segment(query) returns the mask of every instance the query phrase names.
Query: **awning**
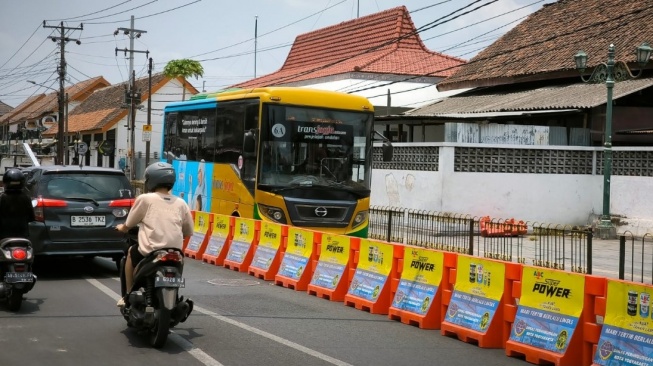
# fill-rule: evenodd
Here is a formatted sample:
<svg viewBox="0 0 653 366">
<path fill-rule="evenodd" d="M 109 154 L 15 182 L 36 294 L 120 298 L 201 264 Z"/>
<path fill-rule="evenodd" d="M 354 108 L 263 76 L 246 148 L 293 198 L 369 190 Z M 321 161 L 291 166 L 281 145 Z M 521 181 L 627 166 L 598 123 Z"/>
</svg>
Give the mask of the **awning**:
<svg viewBox="0 0 653 366">
<path fill-rule="evenodd" d="M 430 105 L 409 111 L 405 115 L 414 117 L 421 116 L 464 118 L 478 118 L 490 116 L 482 114 L 495 113 L 523 113 L 527 114 L 538 113 L 570 112 L 577 110 L 593 108 L 605 104 L 607 100 L 607 93 L 605 84 L 591 84 L 580 82 L 572 84 L 547 86 L 533 89 L 514 91 L 506 90 L 509 86 L 500 91 L 495 88 L 491 91 L 483 90 L 476 90 L 443 99 Z M 649 87 L 653 85 L 653 78 L 643 78 L 614 83 L 613 100 L 626 96 Z"/>
</svg>

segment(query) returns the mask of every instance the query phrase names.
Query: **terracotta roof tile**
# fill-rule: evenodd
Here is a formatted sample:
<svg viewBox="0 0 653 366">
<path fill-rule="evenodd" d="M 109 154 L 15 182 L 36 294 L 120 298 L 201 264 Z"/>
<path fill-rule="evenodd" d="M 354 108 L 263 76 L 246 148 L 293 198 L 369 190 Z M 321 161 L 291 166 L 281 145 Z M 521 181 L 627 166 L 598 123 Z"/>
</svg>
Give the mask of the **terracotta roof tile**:
<svg viewBox="0 0 653 366">
<path fill-rule="evenodd" d="M 438 90 L 449 90 L 472 87 L 513 83 L 528 77 L 535 81 L 540 73 L 540 79 L 550 78 L 553 72 L 572 71 L 576 68 L 573 57 L 578 50 L 583 49 L 588 55 L 588 64 L 590 68 L 607 61 L 608 46 L 612 43 L 616 46 L 616 59 L 628 62 L 635 62 L 635 49 L 643 42 L 653 43 L 653 29 L 650 25 L 650 21 L 653 17 L 653 0 L 626 1 L 614 0 L 561 0 L 556 3 L 548 4 L 530 16 L 476 56 L 466 64 L 460 67 L 455 74 L 438 84 Z"/>
<path fill-rule="evenodd" d="M 10 106 L 5 103 L 0 101 L 0 116 L 10 112 L 12 109 L 13 111 L 13 107 Z"/>
<path fill-rule="evenodd" d="M 35 95 L 30 97 L 25 100 L 10 112 L 0 117 L 0 125 L 5 125 L 9 123 L 13 120 L 21 118 L 21 117 L 25 110 L 35 103 L 46 97 L 46 94 Z"/>
<path fill-rule="evenodd" d="M 110 86 L 96 90 L 91 94 L 78 106 L 69 114 L 68 121 L 68 133 L 102 131 L 106 131 L 112 127 L 127 114 L 128 110 L 120 107 L 123 105 L 126 82 Z M 152 74 L 152 89 L 155 93 L 169 78 L 165 77 L 162 73 Z M 142 91 L 142 101 L 146 101 L 149 96 L 147 93 L 148 87 L 148 78 L 144 77 L 136 80 L 136 88 Z M 44 136 L 56 135 L 58 131 L 58 125 L 55 125 L 43 133 Z"/>
<path fill-rule="evenodd" d="M 451 75 L 455 67 L 464 63 L 464 60 L 429 51 L 423 44 L 406 8 L 402 6 L 300 35 L 296 39 L 283 66 L 277 72 L 244 82 L 233 87 L 255 87 L 287 84 L 321 77 L 353 72 L 388 73 L 403 75 L 424 75 L 444 77 Z"/>
<path fill-rule="evenodd" d="M 56 92 L 51 92 L 43 97 L 26 105 L 17 113 L 8 118 L 7 123 L 12 124 L 23 122 L 27 120 L 39 118 L 47 113 L 58 112 L 58 96 Z M 64 93 L 67 93 L 69 101 L 75 101 L 80 102 L 86 99 L 91 94 L 93 90 L 110 85 L 103 77 L 99 76 L 94 78 L 83 81 L 67 87 L 64 89 Z"/>
</svg>

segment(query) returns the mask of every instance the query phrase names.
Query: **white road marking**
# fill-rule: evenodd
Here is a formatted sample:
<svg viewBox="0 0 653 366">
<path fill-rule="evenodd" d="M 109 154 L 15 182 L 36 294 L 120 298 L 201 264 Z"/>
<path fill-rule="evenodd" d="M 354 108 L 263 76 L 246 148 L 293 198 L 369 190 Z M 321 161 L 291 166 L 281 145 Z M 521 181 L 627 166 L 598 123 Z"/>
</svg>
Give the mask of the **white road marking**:
<svg viewBox="0 0 653 366">
<path fill-rule="evenodd" d="M 331 364 L 339 366 L 353 366 L 353 365 L 326 355 L 314 350 L 291 341 L 267 332 L 232 319 L 215 313 L 195 305 L 194 310 L 218 320 L 232 325 L 279 343 L 322 360 Z"/>
<path fill-rule="evenodd" d="M 168 339 L 186 351 L 204 365 L 209 366 L 225 366 L 200 349 L 196 347 L 191 343 L 182 337 L 172 331 Z M 120 295 L 95 279 L 90 278 L 86 278 L 87 281 L 117 302 L 120 298 Z"/>
<path fill-rule="evenodd" d="M 198 306 L 195 303 L 194 310 L 218 320 L 266 338 L 314 357 L 336 366 L 353 366 L 353 365 L 329 356 L 312 349 L 273 334 L 221 315 Z M 186 350 L 186 346 L 201 353 L 197 355 L 191 353 L 194 357 L 207 366 L 217 366 L 222 365 L 181 337 L 177 335 L 173 339 L 181 339 L 186 343 L 185 346 L 175 341 L 178 345 Z M 95 279 L 86 278 L 89 282 L 116 301 L 120 298 L 118 294 Z M 203 355 L 206 355 L 207 361 L 204 362 Z M 214 363 L 206 363 L 208 362 L 216 362 Z M 113 278 L 118 280 L 120 278 Z"/>
</svg>

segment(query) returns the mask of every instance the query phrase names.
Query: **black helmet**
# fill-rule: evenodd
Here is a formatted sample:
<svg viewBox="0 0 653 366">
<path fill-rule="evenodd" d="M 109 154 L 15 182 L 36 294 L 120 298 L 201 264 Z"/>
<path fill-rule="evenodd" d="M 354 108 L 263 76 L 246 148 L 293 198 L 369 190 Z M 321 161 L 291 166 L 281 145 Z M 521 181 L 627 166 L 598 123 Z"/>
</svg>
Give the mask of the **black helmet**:
<svg viewBox="0 0 653 366">
<path fill-rule="evenodd" d="M 21 191 L 25 186 L 25 177 L 22 171 L 16 168 L 11 168 L 6 170 L 3 176 L 3 180 L 4 190 L 7 192 L 14 192 Z"/>
<path fill-rule="evenodd" d="M 176 174 L 172 165 L 168 163 L 160 162 L 155 163 L 151 164 L 146 168 L 144 176 L 145 178 L 145 188 L 147 192 L 151 192 L 160 187 L 164 187 L 171 190 L 176 180 Z"/>
</svg>

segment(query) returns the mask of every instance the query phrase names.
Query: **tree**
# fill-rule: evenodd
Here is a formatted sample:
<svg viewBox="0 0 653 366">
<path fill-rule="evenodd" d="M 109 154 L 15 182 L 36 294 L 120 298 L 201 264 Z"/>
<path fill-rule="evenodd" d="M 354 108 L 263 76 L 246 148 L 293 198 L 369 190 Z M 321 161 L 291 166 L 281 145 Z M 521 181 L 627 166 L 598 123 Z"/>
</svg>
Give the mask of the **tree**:
<svg viewBox="0 0 653 366">
<path fill-rule="evenodd" d="M 177 60 L 172 60 L 167 63 L 163 71 L 164 75 L 171 78 L 183 77 L 185 80 L 189 77 L 195 77 L 197 80 L 199 76 L 203 76 L 204 71 L 202 65 L 197 61 L 189 59 L 179 59 Z M 182 86 L 182 101 L 185 100 L 185 86 Z"/>
</svg>

